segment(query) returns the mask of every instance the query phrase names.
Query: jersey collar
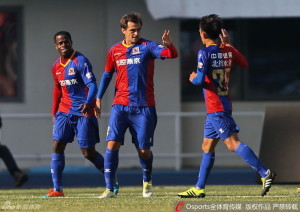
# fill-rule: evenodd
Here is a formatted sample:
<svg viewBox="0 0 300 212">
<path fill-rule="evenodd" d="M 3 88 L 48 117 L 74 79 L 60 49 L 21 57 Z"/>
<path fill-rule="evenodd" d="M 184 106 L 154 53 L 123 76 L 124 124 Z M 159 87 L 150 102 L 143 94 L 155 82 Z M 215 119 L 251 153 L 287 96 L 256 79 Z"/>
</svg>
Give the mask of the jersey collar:
<svg viewBox="0 0 300 212">
<path fill-rule="evenodd" d="M 71 60 L 71 58 L 72 60 L 76 52 L 75 49 L 72 54 L 66 63 L 64 65 L 61 61 L 61 56 L 60 59 L 60 65 L 64 67 L 66 67 Z"/>
</svg>

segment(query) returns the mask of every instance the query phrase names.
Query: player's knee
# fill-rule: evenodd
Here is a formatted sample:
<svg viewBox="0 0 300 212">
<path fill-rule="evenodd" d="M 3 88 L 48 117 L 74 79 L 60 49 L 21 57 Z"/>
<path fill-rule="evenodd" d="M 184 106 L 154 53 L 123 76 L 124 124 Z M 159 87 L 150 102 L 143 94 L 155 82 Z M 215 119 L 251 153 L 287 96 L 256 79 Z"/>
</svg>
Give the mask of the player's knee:
<svg viewBox="0 0 300 212">
<path fill-rule="evenodd" d="M 215 152 L 215 146 L 207 145 L 202 145 L 202 151 L 206 153 L 210 153 Z"/>
<path fill-rule="evenodd" d="M 235 150 L 235 148 L 231 146 L 227 146 L 228 150 L 232 151 L 233 153 Z"/>
<path fill-rule="evenodd" d="M 140 157 L 145 160 L 149 159 L 150 158 L 152 153 L 151 150 L 140 149 L 138 152 L 139 156 Z"/>
<path fill-rule="evenodd" d="M 82 153 L 84 157 L 85 158 L 91 161 L 94 161 L 96 158 L 96 154 L 93 152 L 87 151 L 83 151 Z"/>
<path fill-rule="evenodd" d="M 202 151 L 206 153 L 213 152 L 212 149 L 212 148 L 206 146 L 202 146 Z"/>
<path fill-rule="evenodd" d="M 64 154 L 65 148 L 67 144 L 68 143 L 57 141 L 59 140 L 54 140 L 53 143 L 53 153 L 62 154 Z"/>
<path fill-rule="evenodd" d="M 228 149 L 229 150 L 233 152 L 235 151 L 236 147 L 237 146 L 231 143 L 225 143 Z"/>
<path fill-rule="evenodd" d="M 90 154 L 83 154 L 84 158 L 88 160 L 93 161 L 95 158 Z"/>
<path fill-rule="evenodd" d="M 240 142 L 239 141 L 239 140 L 232 137 L 229 138 L 224 141 L 224 142 L 229 150 L 233 152 L 235 151 Z"/>
<path fill-rule="evenodd" d="M 115 150 L 119 150 L 122 144 L 121 142 L 113 141 L 108 141 L 107 146 L 108 149 Z"/>
</svg>

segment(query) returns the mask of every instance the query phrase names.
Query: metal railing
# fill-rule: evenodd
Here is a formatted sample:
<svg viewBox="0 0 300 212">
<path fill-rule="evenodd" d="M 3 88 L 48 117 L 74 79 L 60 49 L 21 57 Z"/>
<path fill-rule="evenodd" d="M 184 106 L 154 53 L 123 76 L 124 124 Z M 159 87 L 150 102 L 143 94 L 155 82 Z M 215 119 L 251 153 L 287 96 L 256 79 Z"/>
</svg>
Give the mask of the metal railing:
<svg viewBox="0 0 300 212">
<path fill-rule="evenodd" d="M 184 158 L 197 158 L 202 153 L 183 153 L 181 149 L 182 135 L 182 118 L 195 117 L 205 117 L 207 113 L 193 112 L 161 112 L 157 114 L 159 118 L 174 118 L 174 138 L 175 136 L 174 145 L 174 153 L 156 153 L 155 156 L 157 158 L 174 158 L 174 166 L 175 170 L 180 170 L 182 167 L 182 162 Z M 2 117 L 6 119 L 46 119 L 44 118 L 50 119 L 52 114 L 42 113 L 36 114 L 30 113 L 25 114 L 1 114 Z M 52 155 L 44 154 L 34 155 L 30 155 L 26 154 L 22 155 L 18 154 L 20 155 L 15 155 L 15 158 L 21 160 L 35 160 L 50 159 Z M 263 121 L 264 116 L 264 112 L 233 112 L 233 116 L 238 117 L 260 117 Z M 125 154 L 120 153 L 120 158 L 127 158 L 131 159 L 136 157 L 136 154 Z M 68 158 L 75 159 L 83 158 L 82 156 L 77 154 L 68 154 Z M 227 153 L 223 153 L 217 154 L 221 157 L 229 157 L 233 154 L 229 152 Z M 110 113 L 103 113 L 102 116 L 104 118 L 108 118 Z"/>
</svg>

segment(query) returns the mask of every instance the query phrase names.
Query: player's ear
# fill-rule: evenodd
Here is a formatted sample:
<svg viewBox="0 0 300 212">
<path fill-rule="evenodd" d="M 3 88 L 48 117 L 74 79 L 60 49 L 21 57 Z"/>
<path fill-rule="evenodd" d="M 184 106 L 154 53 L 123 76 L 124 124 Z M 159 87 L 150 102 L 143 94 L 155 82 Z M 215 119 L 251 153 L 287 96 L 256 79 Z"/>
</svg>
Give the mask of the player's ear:
<svg viewBox="0 0 300 212">
<path fill-rule="evenodd" d="M 58 50 L 58 47 L 55 43 L 54 46 L 55 44 L 55 49 Z"/>
<path fill-rule="evenodd" d="M 203 37 L 203 38 L 208 39 L 207 33 L 202 31 L 201 33 Z"/>
<path fill-rule="evenodd" d="M 126 29 L 122 28 L 121 29 L 122 34 L 126 35 L 125 34 L 125 30 Z"/>
</svg>

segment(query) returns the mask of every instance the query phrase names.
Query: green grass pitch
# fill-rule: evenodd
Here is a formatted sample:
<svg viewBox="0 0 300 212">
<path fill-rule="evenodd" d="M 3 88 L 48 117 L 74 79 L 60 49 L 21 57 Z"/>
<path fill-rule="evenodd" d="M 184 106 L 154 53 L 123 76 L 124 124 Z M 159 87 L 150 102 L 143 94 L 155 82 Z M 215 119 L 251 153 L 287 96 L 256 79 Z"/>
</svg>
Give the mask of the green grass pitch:
<svg viewBox="0 0 300 212">
<path fill-rule="evenodd" d="M 66 212 L 84 211 L 97 212 L 95 211 L 108 212 L 163 212 L 174 211 L 174 206 L 176 202 L 183 201 L 222 201 L 220 202 L 252 201 L 256 202 L 261 201 L 278 201 L 300 202 L 300 194 L 296 193 L 297 185 L 273 185 L 269 193 L 264 197 L 260 197 L 261 186 L 257 185 L 210 185 L 206 187 L 206 197 L 202 199 L 195 198 L 183 199 L 177 197 L 177 193 L 186 190 L 190 186 L 158 186 L 154 187 L 155 196 L 151 198 L 142 198 L 142 187 L 120 187 L 118 198 L 112 199 L 101 199 L 97 198 L 105 188 L 65 188 L 64 190 L 66 197 L 60 198 L 41 198 L 47 193 L 47 189 L 0 189 L 0 211 L 59 211 Z"/>
</svg>

